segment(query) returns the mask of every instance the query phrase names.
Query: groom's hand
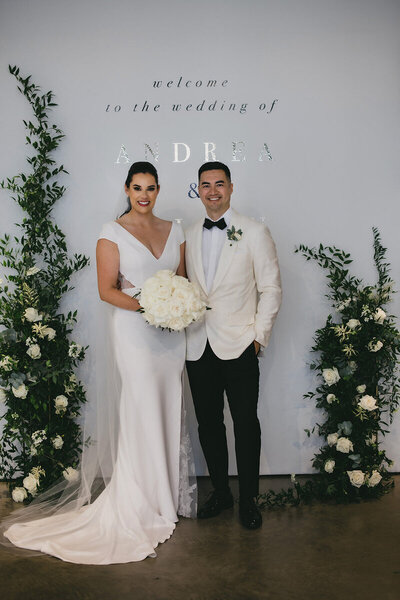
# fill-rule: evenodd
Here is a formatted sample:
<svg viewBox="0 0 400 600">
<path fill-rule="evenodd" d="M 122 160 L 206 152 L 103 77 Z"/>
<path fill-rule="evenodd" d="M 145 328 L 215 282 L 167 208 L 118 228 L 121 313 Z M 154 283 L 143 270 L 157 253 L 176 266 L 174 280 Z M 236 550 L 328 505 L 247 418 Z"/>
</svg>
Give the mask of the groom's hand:
<svg viewBox="0 0 400 600">
<path fill-rule="evenodd" d="M 254 343 L 256 355 L 258 355 L 258 354 L 260 350 L 260 343 L 255 340 L 254 340 L 253 344 Z"/>
</svg>

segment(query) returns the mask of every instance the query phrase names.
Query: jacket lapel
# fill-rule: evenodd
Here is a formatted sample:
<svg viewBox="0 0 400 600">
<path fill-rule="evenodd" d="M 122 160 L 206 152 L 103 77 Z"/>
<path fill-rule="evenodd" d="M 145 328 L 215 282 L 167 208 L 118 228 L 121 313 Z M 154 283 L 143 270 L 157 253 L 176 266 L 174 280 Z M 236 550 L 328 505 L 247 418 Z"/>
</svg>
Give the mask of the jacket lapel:
<svg viewBox="0 0 400 600">
<path fill-rule="evenodd" d="M 230 241 L 227 236 L 227 231 L 226 233 L 226 237 L 221 253 L 217 269 L 211 288 L 210 293 L 214 291 L 218 286 L 225 276 L 234 258 L 236 251 L 239 242 L 235 241 Z M 231 229 L 233 225 L 237 231 L 240 227 L 240 218 L 238 214 L 232 209 L 232 217 L 229 229 Z"/>
</svg>

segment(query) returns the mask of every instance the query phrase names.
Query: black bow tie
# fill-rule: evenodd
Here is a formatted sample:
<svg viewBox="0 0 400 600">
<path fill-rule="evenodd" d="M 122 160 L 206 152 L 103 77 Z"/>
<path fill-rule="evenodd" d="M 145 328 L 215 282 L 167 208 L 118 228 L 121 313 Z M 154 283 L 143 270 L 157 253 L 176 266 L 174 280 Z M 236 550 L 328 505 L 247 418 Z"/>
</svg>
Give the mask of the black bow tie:
<svg viewBox="0 0 400 600">
<path fill-rule="evenodd" d="M 203 225 L 203 227 L 207 229 L 211 229 L 215 226 L 219 228 L 221 230 L 225 229 L 227 226 L 224 218 L 222 218 L 216 222 L 209 219 L 210 218 L 205 218 Z"/>
</svg>

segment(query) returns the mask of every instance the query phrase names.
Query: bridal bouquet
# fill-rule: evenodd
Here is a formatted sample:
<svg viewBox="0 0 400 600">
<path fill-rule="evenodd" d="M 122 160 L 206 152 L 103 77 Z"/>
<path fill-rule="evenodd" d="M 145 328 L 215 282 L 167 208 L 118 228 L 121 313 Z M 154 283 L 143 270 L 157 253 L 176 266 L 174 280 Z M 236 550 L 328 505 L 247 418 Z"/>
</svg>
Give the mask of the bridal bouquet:
<svg viewBox="0 0 400 600">
<path fill-rule="evenodd" d="M 199 288 L 185 278 L 177 275 L 169 270 L 160 270 L 153 276 L 146 280 L 142 287 L 139 299 L 141 307 L 140 311 L 147 322 L 156 327 L 166 328 L 175 331 L 180 331 L 201 317 L 207 309 L 205 302 L 201 298 Z"/>
</svg>

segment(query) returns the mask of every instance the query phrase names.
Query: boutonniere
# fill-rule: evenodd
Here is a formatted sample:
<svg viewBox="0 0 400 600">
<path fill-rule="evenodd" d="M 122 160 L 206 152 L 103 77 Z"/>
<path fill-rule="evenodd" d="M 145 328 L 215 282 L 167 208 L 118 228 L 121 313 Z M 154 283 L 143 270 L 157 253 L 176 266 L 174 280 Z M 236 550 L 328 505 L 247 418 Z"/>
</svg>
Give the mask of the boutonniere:
<svg viewBox="0 0 400 600">
<path fill-rule="evenodd" d="M 242 237 L 243 233 L 241 229 L 235 229 L 235 226 L 233 226 L 229 229 L 227 229 L 227 235 L 228 239 L 231 243 L 230 242 L 230 246 L 232 246 L 232 242 L 239 242 Z"/>
</svg>

